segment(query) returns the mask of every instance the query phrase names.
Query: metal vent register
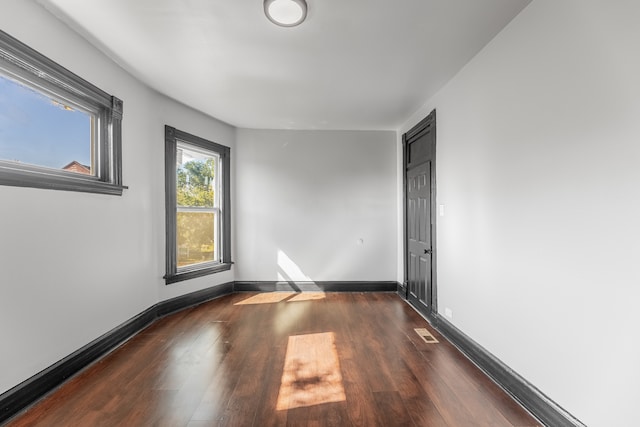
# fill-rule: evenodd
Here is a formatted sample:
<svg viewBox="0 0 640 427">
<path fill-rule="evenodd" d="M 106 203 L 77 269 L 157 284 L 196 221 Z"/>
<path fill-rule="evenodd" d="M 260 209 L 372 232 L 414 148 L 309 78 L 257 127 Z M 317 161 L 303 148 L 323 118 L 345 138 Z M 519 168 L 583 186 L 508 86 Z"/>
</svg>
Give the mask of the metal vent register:
<svg viewBox="0 0 640 427">
<path fill-rule="evenodd" d="M 425 328 L 414 328 L 414 330 L 425 342 L 429 344 L 434 343 L 438 343 L 438 340 Z"/>
</svg>

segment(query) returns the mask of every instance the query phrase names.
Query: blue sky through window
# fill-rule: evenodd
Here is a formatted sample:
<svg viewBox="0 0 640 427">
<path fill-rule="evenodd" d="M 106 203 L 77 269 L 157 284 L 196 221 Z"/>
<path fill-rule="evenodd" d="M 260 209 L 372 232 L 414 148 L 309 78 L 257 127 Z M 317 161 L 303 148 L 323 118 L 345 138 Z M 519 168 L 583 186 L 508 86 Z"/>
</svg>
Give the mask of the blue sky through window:
<svg viewBox="0 0 640 427">
<path fill-rule="evenodd" d="M 83 111 L 70 110 L 46 96 L 0 75 L 0 159 L 15 161 L 59 169 L 74 161 L 90 167 L 91 145 L 91 116 Z"/>
</svg>

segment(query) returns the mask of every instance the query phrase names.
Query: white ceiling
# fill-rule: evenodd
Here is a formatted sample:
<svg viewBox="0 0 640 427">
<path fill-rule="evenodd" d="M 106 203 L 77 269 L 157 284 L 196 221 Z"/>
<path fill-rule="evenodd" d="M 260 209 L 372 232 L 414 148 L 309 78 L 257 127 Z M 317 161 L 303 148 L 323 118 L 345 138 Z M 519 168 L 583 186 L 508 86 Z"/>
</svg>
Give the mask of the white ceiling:
<svg viewBox="0 0 640 427">
<path fill-rule="evenodd" d="M 285 28 L 274 25 L 264 16 L 261 0 L 41 0 L 44 6 L 127 70 L 155 90 L 216 118 L 238 127 L 288 129 L 358 129 L 363 130 L 396 129 L 454 75 L 514 17 L 532 0 L 310 0 L 307 20 L 299 27 Z"/>
</svg>

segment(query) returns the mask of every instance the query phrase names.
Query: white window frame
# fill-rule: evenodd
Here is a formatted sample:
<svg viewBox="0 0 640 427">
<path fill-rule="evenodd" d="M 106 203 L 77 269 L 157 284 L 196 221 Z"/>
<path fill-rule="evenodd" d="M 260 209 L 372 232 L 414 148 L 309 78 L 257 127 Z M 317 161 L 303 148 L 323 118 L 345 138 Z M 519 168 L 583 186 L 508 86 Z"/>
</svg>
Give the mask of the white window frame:
<svg viewBox="0 0 640 427">
<path fill-rule="evenodd" d="M 122 165 L 121 144 L 123 101 L 105 92 L 4 32 L 0 30 L 0 74 L 16 81 L 39 92 L 67 102 L 92 115 L 95 126 L 92 144 L 92 167 L 93 175 L 86 175 L 40 166 L 0 159 L 0 185 L 41 188 L 47 189 L 115 195 L 121 195 L 126 186 L 122 185 Z"/>
<path fill-rule="evenodd" d="M 177 142 L 177 150 L 183 149 L 184 150 L 194 151 L 206 156 L 214 157 L 214 170 L 215 172 L 213 185 L 214 189 L 214 194 L 213 207 L 203 207 L 183 206 L 176 204 L 176 209 L 177 213 L 183 212 L 188 213 L 212 213 L 214 217 L 213 231 L 214 235 L 214 256 L 212 261 L 207 261 L 177 268 L 178 273 L 184 272 L 205 267 L 215 266 L 223 262 L 221 256 L 222 252 L 221 247 L 222 239 L 219 233 L 221 229 L 221 216 L 222 212 L 220 195 L 223 190 L 221 185 L 222 181 L 218 177 L 218 172 L 222 170 L 222 164 L 220 155 L 215 151 L 202 149 L 202 148 L 178 139 Z"/>
</svg>

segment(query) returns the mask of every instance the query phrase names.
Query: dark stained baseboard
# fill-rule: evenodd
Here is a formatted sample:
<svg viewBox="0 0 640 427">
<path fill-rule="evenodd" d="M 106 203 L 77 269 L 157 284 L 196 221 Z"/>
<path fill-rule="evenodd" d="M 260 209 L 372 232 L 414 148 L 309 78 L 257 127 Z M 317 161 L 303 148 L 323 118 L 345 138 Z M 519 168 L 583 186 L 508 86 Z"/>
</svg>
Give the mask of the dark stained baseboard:
<svg viewBox="0 0 640 427">
<path fill-rule="evenodd" d="M 72 376 L 116 347 L 121 343 L 155 321 L 156 317 L 156 306 L 153 306 L 103 335 L 71 354 L 18 385 L 0 395 L 0 423 L 2 423 L 21 411 L 57 387 Z"/>
<path fill-rule="evenodd" d="M 442 316 L 436 314 L 430 318 L 431 323 L 438 331 L 459 349 L 501 387 L 525 408 L 545 425 L 552 427 L 585 427 L 585 425 L 575 418 L 517 373 L 469 337 L 454 326 Z"/>
<path fill-rule="evenodd" d="M 233 292 L 233 283 L 227 283 L 160 302 L 101 336 L 80 349 L 18 385 L 0 395 L 0 424 L 17 414 L 35 402 L 60 385 L 69 378 L 114 349 L 126 340 L 142 330 L 159 318 L 171 313 L 184 309 Z"/>
<path fill-rule="evenodd" d="M 84 368 L 111 351 L 123 342 L 161 317 L 234 292 L 254 291 L 261 292 L 286 291 L 365 292 L 397 292 L 402 296 L 404 288 L 396 282 L 284 282 L 247 281 L 227 283 L 198 291 L 160 302 L 105 334 L 51 366 L 20 384 L 0 395 L 0 423 L 4 422 L 32 404 Z M 433 326 L 516 400 L 547 426 L 560 427 L 584 427 L 584 425 L 490 353 L 438 314 L 434 316 L 427 316 Z"/>
<path fill-rule="evenodd" d="M 398 282 L 397 283 L 396 292 L 401 298 L 406 299 L 407 293 L 407 289 L 405 284 Z"/>
<path fill-rule="evenodd" d="M 230 282 L 183 295 L 167 300 L 161 301 L 155 305 L 156 311 L 156 316 L 159 318 L 170 314 L 208 301 L 234 292 L 234 282 Z"/>
<path fill-rule="evenodd" d="M 234 292 L 253 291 L 263 292 L 276 291 L 315 291 L 338 292 L 392 292 L 397 290 L 397 282 L 259 282 L 231 282 L 215 286 L 159 302 L 83 347 L 18 385 L 0 395 L 0 425 L 40 399 L 75 374 L 114 349 L 126 340 L 151 324 L 157 319 L 170 314 Z"/>
<path fill-rule="evenodd" d="M 322 292 L 396 292 L 397 288 L 397 282 L 389 281 L 317 281 L 313 282 L 283 281 L 235 281 L 234 286 L 234 292 L 249 292 L 253 291 L 262 292 L 287 291 L 292 292 L 311 292 L 315 291 Z"/>
</svg>

